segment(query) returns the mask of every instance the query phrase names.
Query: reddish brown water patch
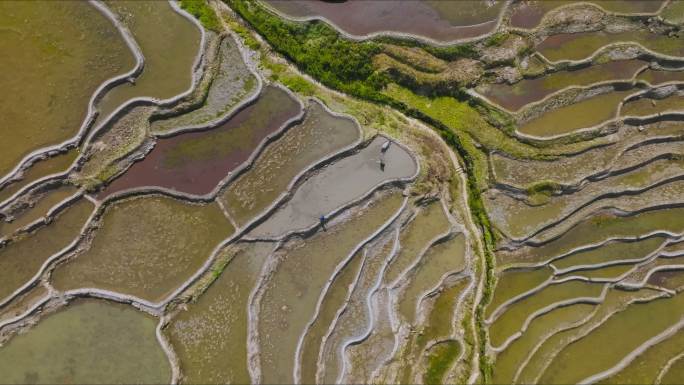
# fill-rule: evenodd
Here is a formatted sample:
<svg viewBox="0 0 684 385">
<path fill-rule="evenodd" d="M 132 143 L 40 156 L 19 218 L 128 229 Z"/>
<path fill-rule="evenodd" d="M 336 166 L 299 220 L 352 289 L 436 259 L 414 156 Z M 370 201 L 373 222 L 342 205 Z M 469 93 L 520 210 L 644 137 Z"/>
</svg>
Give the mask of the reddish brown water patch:
<svg viewBox="0 0 684 385">
<path fill-rule="evenodd" d="M 274 133 L 288 120 L 295 117 L 301 110 L 298 102 L 278 87 L 267 87 L 256 102 L 241 111 L 231 119 L 215 128 L 204 131 L 187 133 L 159 140 L 154 148 L 143 160 L 133 164 L 128 171 L 109 185 L 104 191 L 99 194 L 99 198 L 104 198 L 116 192 L 132 188 L 147 186 L 158 186 L 190 194 L 203 195 L 212 191 L 221 180 L 247 160 L 262 141 L 269 135 Z"/>
<path fill-rule="evenodd" d="M 504 84 L 493 84 L 483 94 L 496 103 L 510 110 L 517 110 L 529 103 L 536 102 L 553 93 L 570 86 L 587 86 L 596 82 L 607 81 L 628 80 L 632 78 L 638 69 L 644 66 L 644 62 L 637 60 L 625 60 L 606 63 L 574 70 L 556 72 L 540 78 L 526 79 L 512 85 Z"/>
<path fill-rule="evenodd" d="M 307 17 L 318 16 L 326 18 L 349 34 L 360 36 L 387 31 L 412 34 L 442 41 L 475 37 L 488 33 L 495 28 L 498 15 L 505 2 L 500 1 L 490 6 L 485 1 L 434 2 L 426 1 L 398 1 L 376 0 L 336 2 L 301 0 L 267 0 L 268 4 L 285 14 L 295 17 Z"/>
</svg>

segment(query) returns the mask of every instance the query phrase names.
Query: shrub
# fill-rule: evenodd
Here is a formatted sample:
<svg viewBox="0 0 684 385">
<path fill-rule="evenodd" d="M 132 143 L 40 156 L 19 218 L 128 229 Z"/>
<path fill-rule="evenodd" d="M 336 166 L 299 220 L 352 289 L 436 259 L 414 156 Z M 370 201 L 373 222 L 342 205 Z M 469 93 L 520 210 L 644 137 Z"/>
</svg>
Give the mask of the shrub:
<svg viewBox="0 0 684 385">
<path fill-rule="evenodd" d="M 209 30 L 216 31 L 220 31 L 220 23 L 213 9 L 203 0 L 181 0 L 180 3 L 181 8 L 197 18 L 204 27 Z"/>
</svg>

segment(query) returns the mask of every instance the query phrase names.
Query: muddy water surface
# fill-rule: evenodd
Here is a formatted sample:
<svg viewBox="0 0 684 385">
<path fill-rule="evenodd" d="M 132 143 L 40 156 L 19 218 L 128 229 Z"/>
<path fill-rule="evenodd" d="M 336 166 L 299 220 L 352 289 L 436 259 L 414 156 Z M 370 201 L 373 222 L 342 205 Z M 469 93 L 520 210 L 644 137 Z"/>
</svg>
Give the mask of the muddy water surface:
<svg viewBox="0 0 684 385">
<path fill-rule="evenodd" d="M 446 234 L 451 225 L 448 219 L 440 201 L 436 201 L 420 209 L 413 220 L 402 230 L 399 241 L 400 248 L 396 255 L 390 263 L 384 275 L 383 280 L 384 284 L 391 284 L 410 266 L 429 245 L 429 243 L 441 235 Z"/>
<path fill-rule="evenodd" d="M 60 290 L 84 288 L 98 288 L 136 296 L 152 302 L 161 301 L 199 269 L 207 261 L 218 244 L 233 233 L 234 229 L 216 203 L 202 205 L 188 203 L 166 197 L 149 195 L 125 200 L 109 206 L 103 216 L 101 226 L 96 232 L 91 246 L 68 263 L 59 266 L 52 274 L 52 284 Z"/>
<path fill-rule="evenodd" d="M 110 21 L 88 2 L 72 1 L 2 1 L 0 5 L 0 52 L 4 53 L 0 64 L 0 87 L 3 91 L 3 100 L 0 104 L 0 154 L 0 176 L 4 176 L 28 153 L 41 147 L 60 143 L 76 135 L 87 113 L 90 99 L 95 90 L 106 80 L 129 71 L 134 65 L 134 58 L 118 31 Z"/>
<path fill-rule="evenodd" d="M 107 5 L 129 29 L 141 50 L 145 60 L 143 71 L 135 80 L 135 84 L 127 83 L 119 85 L 107 93 L 97 106 L 100 113 L 96 124 L 103 122 L 111 113 L 128 100 L 137 97 L 150 97 L 160 99 L 167 99 L 182 93 L 190 88 L 192 81 L 192 68 L 200 48 L 201 33 L 198 27 L 187 18 L 176 12 L 167 1 L 131 0 L 107 1 Z"/>
<path fill-rule="evenodd" d="M 667 112 L 680 112 L 684 111 L 684 96 L 677 95 L 673 95 L 666 98 L 657 100 L 655 99 L 641 98 L 625 103 L 621 110 L 621 116 L 643 116 L 658 115 Z"/>
<path fill-rule="evenodd" d="M 262 383 L 292 383 L 293 379 L 292 375 L 295 355 L 299 339 L 306 325 L 313 315 L 322 290 L 334 272 L 338 264 L 347 259 L 356 246 L 383 225 L 401 206 L 403 199 L 400 193 L 394 192 L 380 199 L 361 212 L 353 215 L 348 221 L 335 225 L 331 224 L 326 232 L 320 232 L 303 242 L 288 246 L 288 250 L 280 256 L 281 260 L 274 275 L 268 281 L 261 301 L 258 327 L 261 356 Z M 302 275 L 309 278 L 302 281 Z"/>
<path fill-rule="evenodd" d="M 387 31 L 417 35 L 437 40 L 452 40 L 478 36 L 492 31 L 495 27 L 498 16 L 505 1 L 497 1 L 492 5 L 482 1 L 465 0 L 457 2 L 433 1 L 388 1 L 378 0 L 335 2 L 304 0 L 287 1 L 281 0 L 267 0 L 267 3 L 281 12 L 294 17 L 307 17 L 320 16 L 326 18 L 347 33 L 354 35 L 364 35 Z"/>
<path fill-rule="evenodd" d="M 319 376 L 319 382 L 333 382 L 337 380 L 343 367 L 342 358 L 344 354 L 343 348 L 351 340 L 357 340 L 362 337 L 366 330 L 370 327 L 371 317 L 369 305 L 369 297 L 377 285 L 387 258 L 391 256 L 392 250 L 395 246 L 393 234 L 387 234 L 380 245 L 367 250 L 365 262 L 344 310 L 337 319 L 334 328 L 327 337 L 321 348 L 323 369 L 322 377 Z M 302 383 L 307 379 L 303 376 Z M 305 368 L 302 373 L 307 373 Z M 303 368 L 307 365 L 303 363 Z"/>
<path fill-rule="evenodd" d="M 684 71 L 676 71 L 654 70 L 650 68 L 638 74 L 637 79 L 646 81 L 651 84 L 654 85 L 670 82 L 679 82 L 684 81 Z"/>
<path fill-rule="evenodd" d="M 543 137 L 566 134 L 585 128 L 588 128 L 614 118 L 617 113 L 619 103 L 627 96 L 637 91 L 635 90 L 626 90 L 624 91 L 614 91 L 602 94 L 549 111 L 536 118 L 529 121 L 520 126 L 519 131 L 524 134 Z"/>
<path fill-rule="evenodd" d="M 226 122 L 217 127 L 202 131 L 180 134 L 172 137 L 159 139 L 153 150 L 142 160 L 133 164 L 129 170 L 113 182 L 100 194 L 102 198 L 125 189 L 148 186 L 158 186 L 189 194 L 202 195 L 210 193 L 227 175 L 245 162 L 264 139 L 279 130 L 286 121 L 296 116 L 300 111 L 299 104 L 282 89 L 274 87 L 268 87 L 254 104 L 250 105 Z"/>
<path fill-rule="evenodd" d="M 409 272 L 410 277 L 398 303 L 398 312 L 404 319 L 413 324 L 420 314 L 417 308 L 426 294 L 437 287 L 443 278 L 448 274 L 452 274 L 462 270 L 465 266 L 465 235 L 459 234 L 450 239 L 432 246 L 423 256 L 418 264 Z"/>
<path fill-rule="evenodd" d="M 14 181 L 10 182 L 0 189 L 0 202 L 6 200 L 26 186 L 37 180 L 46 176 L 66 171 L 74 161 L 80 152 L 76 149 L 72 149 L 68 151 L 37 162 L 32 165 L 24 172 L 20 178 Z"/>
<path fill-rule="evenodd" d="M 10 222 L 7 217 L 4 222 L 0 222 L 0 238 L 10 236 L 15 232 L 41 219 L 44 219 L 51 210 L 58 207 L 65 199 L 73 196 L 78 192 L 78 188 L 73 186 L 65 185 L 53 189 L 42 194 L 36 194 L 39 196 L 27 207 L 13 215 Z"/>
<path fill-rule="evenodd" d="M 271 204 L 282 194 L 286 192 L 288 186 L 296 175 L 315 162 L 353 144 L 360 139 L 361 134 L 360 129 L 351 119 L 333 116 L 317 102 L 311 102 L 302 123 L 292 127 L 277 141 L 269 145 L 256 160 L 250 170 L 241 176 L 232 183 L 220 198 L 236 221 L 241 225 L 246 223 Z"/>
<path fill-rule="evenodd" d="M 677 233 L 684 231 L 684 208 L 671 208 L 662 210 L 651 210 L 631 216 L 623 217 L 606 214 L 599 214 L 582 221 L 558 238 L 539 247 L 524 248 L 514 253 L 500 253 L 496 256 L 500 263 L 517 261 L 534 262 L 544 261 L 568 252 L 575 248 L 603 241 L 610 237 L 631 237 L 642 236 L 647 233 L 659 230 L 665 230 Z"/>
<path fill-rule="evenodd" d="M 174 317 L 165 331 L 179 356 L 183 379 L 182 383 L 239 383 L 244 384 L 252 382 L 247 367 L 248 299 L 261 273 L 262 266 L 275 245 L 270 243 L 249 243 L 241 246 L 218 279 L 198 299 Z"/>
<path fill-rule="evenodd" d="M 301 366 L 300 378 L 301 383 L 316 383 L 317 365 L 311 364 L 317 362 L 320 354 L 324 339 L 328 343 L 329 332 L 331 325 L 335 322 L 335 329 L 339 329 L 336 317 L 343 308 L 347 312 L 346 302 L 354 288 L 354 284 L 358 276 L 365 259 L 364 253 L 360 250 L 334 279 L 324 296 L 316 318 L 304 337 L 302 345 L 300 358 Z M 338 372 L 337 359 L 329 363 L 325 361 L 325 354 L 324 361 L 325 373 L 330 372 L 337 376 Z"/>
<path fill-rule="evenodd" d="M 352 155 L 331 164 L 309 179 L 298 188 L 291 199 L 265 222 L 251 232 L 251 236 L 260 237 L 269 237 L 278 236 L 288 231 L 303 229 L 318 223 L 321 215 L 329 215 L 332 211 L 345 204 L 361 197 L 370 191 L 379 184 L 389 181 L 402 178 L 409 178 L 417 172 L 417 164 L 407 150 L 393 142 L 384 154 L 381 149 L 389 140 L 379 135 L 367 147 Z"/>
<path fill-rule="evenodd" d="M 79 233 L 94 209 L 94 205 L 86 199 L 82 199 L 73 204 L 53 220 L 50 225 L 39 228 L 33 232 L 25 235 L 10 242 L 0 248 L 0 301 L 26 283 L 36 274 L 47 259 L 67 246 L 78 237 Z"/>
<path fill-rule="evenodd" d="M 97 384 L 130 383 L 153 384 L 168 383 L 171 379 L 171 370 L 169 362 L 155 336 L 156 319 L 130 306 L 102 301 L 80 300 L 53 314 L 48 315 L 26 333 L 14 336 L 0 351 L 0 371 L 3 383 L 20 384 L 31 384 L 84 383 Z"/>
</svg>

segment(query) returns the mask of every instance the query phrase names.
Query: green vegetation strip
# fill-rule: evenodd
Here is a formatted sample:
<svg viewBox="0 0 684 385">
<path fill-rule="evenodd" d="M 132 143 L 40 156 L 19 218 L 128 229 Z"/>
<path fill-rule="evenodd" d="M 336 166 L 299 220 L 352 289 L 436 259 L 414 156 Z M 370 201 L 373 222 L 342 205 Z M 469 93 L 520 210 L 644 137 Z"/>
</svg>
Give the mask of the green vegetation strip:
<svg viewBox="0 0 684 385">
<path fill-rule="evenodd" d="M 181 8 L 199 20 L 203 27 L 209 30 L 217 32 L 221 29 L 220 23 L 218 18 L 213 10 L 205 0 L 180 0 L 180 4 Z"/>
</svg>

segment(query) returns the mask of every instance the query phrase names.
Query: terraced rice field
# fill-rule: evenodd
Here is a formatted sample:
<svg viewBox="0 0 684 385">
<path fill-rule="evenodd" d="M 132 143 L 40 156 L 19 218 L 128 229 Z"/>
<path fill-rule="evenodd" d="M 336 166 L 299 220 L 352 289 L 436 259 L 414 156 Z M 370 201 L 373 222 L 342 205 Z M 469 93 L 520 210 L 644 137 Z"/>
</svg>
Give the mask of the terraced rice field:
<svg viewBox="0 0 684 385">
<path fill-rule="evenodd" d="M 393 1 L 176 0 L 172 1 L 0 2 L 0 43 L 8 57 L 0 65 L 0 85 L 7 95 L 0 110 L 0 193 L 0 383 L 156 383 L 191 384 L 247 383 L 604 384 L 683 383 L 684 377 L 684 49 L 680 1 Z"/>
</svg>

